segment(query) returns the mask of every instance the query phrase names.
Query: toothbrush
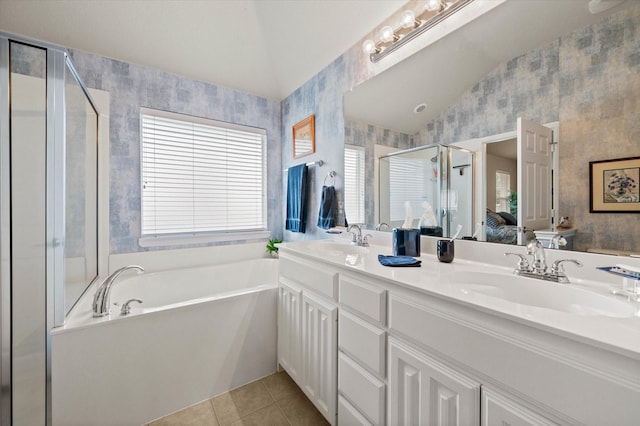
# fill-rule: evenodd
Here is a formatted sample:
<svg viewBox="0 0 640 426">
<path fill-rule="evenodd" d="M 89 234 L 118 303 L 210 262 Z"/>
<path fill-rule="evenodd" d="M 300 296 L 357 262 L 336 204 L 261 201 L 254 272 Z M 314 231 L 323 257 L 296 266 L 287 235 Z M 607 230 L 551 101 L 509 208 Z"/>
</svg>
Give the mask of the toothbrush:
<svg viewBox="0 0 640 426">
<path fill-rule="evenodd" d="M 459 235 L 462 230 L 462 225 L 460 224 L 459 223 L 456 229 L 456 232 L 453 237 L 450 238 L 450 241 L 453 242 Z"/>
<path fill-rule="evenodd" d="M 482 225 L 480 223 L 476 223 L 476 228 L 474 233 L 471 238 L 474 239 L 475 239 L 482 228 Z"/>
</svg>

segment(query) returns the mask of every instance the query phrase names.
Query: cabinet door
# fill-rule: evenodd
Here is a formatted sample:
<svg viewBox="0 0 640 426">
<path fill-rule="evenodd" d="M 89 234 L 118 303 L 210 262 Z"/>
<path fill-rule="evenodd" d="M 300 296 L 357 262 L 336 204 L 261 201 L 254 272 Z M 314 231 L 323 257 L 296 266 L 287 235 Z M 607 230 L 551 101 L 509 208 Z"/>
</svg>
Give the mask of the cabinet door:
<svg viewBox="0 0 640 426">
<path fill-rule="evenodd" d="M 301 314 L 301 300 L 302 294 L 300 289 L 294 286 L 280 283 L 279 289 L 278 312 L 278 362 L 297 383 L 301 384 L 300 368 L 301 364 L 300 337 L 302 321 Z"/>
<path fill-rule="evenodd" d="M 337 306 L 323 301 L 304 291 L 302 298 L 303 326 L 301 335 L 302 343 L 302 356 L 304 391 L 318 409 L 331 424 L 336 424 L 337 407 Z"/>
<path fill-rule="evenodd" d="M 481 426 L 549 426 L 557 424 L 541 416 L 527 408 L 493 390 L 483 387 L 482 392 L 482 419 Z"/>
<path fill-rule="evenodd" d="M 389 425 L 427 425 L 431 426 L 468 425 L 479 424 L 480 412 L 480 384 L 474 381 L 415 349 L 393 338 L 389 338 L 389 368 L 388 372 L 389 382 Z"/>
</svg>

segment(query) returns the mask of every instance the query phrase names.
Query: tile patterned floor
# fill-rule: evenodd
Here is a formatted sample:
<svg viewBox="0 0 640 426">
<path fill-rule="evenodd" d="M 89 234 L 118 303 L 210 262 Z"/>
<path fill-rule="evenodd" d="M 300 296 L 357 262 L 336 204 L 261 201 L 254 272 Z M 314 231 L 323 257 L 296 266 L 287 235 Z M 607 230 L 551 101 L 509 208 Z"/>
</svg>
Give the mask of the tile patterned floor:
<svg viewBox="0 0 640 426">
<path fill-rule="evenodd" d="M 288 375 L 282 371 L 213 398 L 152 422 L 148 426 L 271 426 L 327 426 L 327 422 Z"/>
</svg>

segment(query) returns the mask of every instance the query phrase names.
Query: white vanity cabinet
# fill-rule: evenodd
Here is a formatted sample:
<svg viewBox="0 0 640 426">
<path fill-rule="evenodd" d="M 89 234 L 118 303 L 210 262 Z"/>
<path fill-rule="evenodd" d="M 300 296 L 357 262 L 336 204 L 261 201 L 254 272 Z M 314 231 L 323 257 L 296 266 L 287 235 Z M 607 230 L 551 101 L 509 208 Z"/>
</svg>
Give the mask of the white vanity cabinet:
<svg viewBox="0 0 640 426">
<path fill-rule="evenodd" d="M 376 285 L 347 273 L 340 273 L 339 278 L 339 296 L 340 308 L 338 326 L 339 343 L 338 368 L 338 390 L 343 406 L 339 411 L 338 420 L 340 425 L 386 425 L 386 396 L 387 392 L 386 375 L 386 298 L 387 292 L 383 287 Z"/>
<path fill-rule="evenodd" d="M 373 266 L 364 272 L 344 264 L 344 259 L 329 260 L 293 250 L 283 249 L 280 258 L 279 320 L 278 361 L 332 424 L 349 425 L 522 425 L 637 425 L 640 418 L 640 389 L 639 356 L 602 342 L 586 339 L 563 330 L 563 321 L 577 321 L 583 318 L 557 313 L 558 326 L 537 323 L 525 313 L 521 316 L 505 313 L 440 293 L 437 270 L 441 266 L 426 259 L 421 269 L 394 270 Z M 378 265 L 372 255 L 359 265 Z M 624 323 L 626 327 L 637 327 L 637 321 Z"/>
<path fill-rule="evenodd" d="M 337 272 L 323 268 L 302 259 L 290 259 L 285 256 L 280 259 L 278 315 L 278 363 L 293 379 L 330 424 L 335 425 L 337 414 L 337 330 L 338 308 L 336 300 L 337 292 Z"/>
<path fill-rule="evenodd" d="M 301 308 L 302 290 L 298 287 L 291 283 L 287 284 L 279 282 L 278 319 L 278 359 L 279 363 L 288 373 L 292 379 L 297 382 L 300 378 L 301 356 L 301 329 L 302 325 Z"/>
<path fill-rule="evenodd" d="M 389 341 L 389 405 L 390 409 L 389 424 L 394 425 L 409 425 L 458 426 L 478 424 L 480 416 L 480 384 L 461 373 L 448 367 L 432 357 L 390 336 Z"/>
<path fill-rule="evenodd" d="M 336 391 L 337 369 L 336 361 L 337 345 L 337 315 L 338 309 L 336 304 L 328 303 L 316 297 L 310 291 L 303 291 L 302 304 L 302 331 L 301 335 L 303 384 L 303 390 L 323 415 L 330 423 L 335 424 L 336 412 Z"/>
</svg>

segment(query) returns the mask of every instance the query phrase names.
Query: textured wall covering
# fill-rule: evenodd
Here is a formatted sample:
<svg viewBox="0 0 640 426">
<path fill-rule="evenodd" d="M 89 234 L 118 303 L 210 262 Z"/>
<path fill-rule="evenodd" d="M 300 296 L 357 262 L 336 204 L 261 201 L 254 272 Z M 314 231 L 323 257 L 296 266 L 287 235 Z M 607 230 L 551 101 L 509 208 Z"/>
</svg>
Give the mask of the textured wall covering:
<svg viewBox="0 0 640 426">
<path fill-rule="evenodd" d="M 576 248 L 582 250 L 592 247 L 640 252 L 640 214 L 589 213 L 589 161 L 594 161 L 628 157 L 640 155 L 640 4 L 624 13 L 615 14 L 605 22 L 574 33 L 562 39 L 560 54 L 560 166 L 560 215 L 572 217 L 578 228 L 575 244 Z"/>
<path fill-rule="evenodd" d="M 280 103 L 229 89 L 192 80 L 145 67 L 109 59 L 79 51 L 71 51 L 71 58 L 86 87 L 107 91 L 111 93 L 110 121 L 110 250 L 112 254 L 135 252 L 146 250 L 138 245 L 141 227 L 140 182 L 140 137 L 139 108 L 145 107 L 169 111 L 266 129 L 268 142 L 267 151 L 267 188 L 279 188 L 281 184 L 281 152 L 280 129 Z M 269 190 L 268 195 L 268 227 L 274 235 L 281 235 L 283 224 L 282 206 L 279 191 Z"/>
</svg>

